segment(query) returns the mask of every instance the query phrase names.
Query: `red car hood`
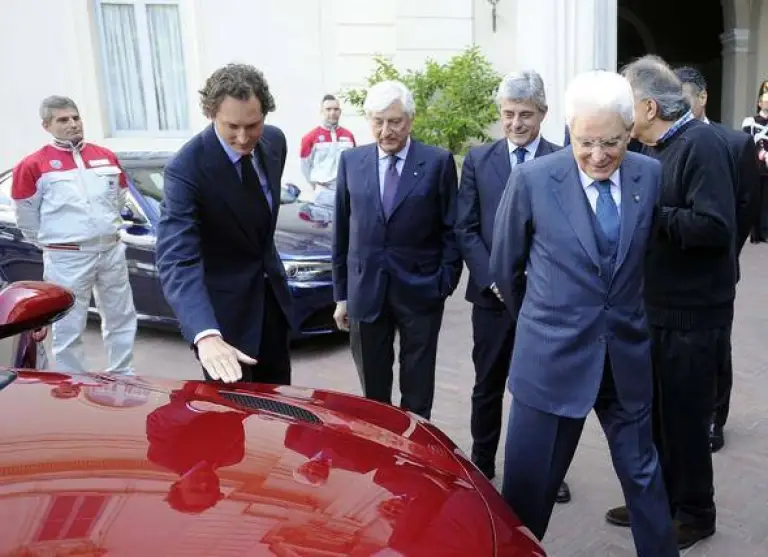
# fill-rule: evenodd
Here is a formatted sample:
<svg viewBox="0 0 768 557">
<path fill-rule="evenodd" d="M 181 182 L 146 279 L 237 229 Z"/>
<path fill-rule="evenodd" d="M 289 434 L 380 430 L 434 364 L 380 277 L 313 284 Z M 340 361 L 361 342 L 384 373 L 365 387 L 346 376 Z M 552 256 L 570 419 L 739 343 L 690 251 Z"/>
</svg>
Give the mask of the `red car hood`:
<svg viewBox="0 0 768 557">
<path fill-rule="evenodd" d="M 455 446 L 434 427 L 394 408 L 338 393 L 292 387 L 213 385 L 195 381 L 185 383 L 24 372 L 0 392 L 0 556 L 62 555 L 309 556 L 543 556 L 540 549 Z"/>
</svg>

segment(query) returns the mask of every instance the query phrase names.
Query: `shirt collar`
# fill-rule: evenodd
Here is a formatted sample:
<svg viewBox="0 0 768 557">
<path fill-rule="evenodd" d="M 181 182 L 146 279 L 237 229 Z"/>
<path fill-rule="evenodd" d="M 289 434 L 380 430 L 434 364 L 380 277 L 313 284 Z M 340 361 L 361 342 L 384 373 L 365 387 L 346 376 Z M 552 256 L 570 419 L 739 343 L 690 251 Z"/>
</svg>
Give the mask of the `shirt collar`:
<svg viewBox="0 0 768 557">
<path fill-rule="evenodd" d="M 705 116 L 707 115 L 705 115 L 702 120 L 704 123 L 709 124 L 712 122 Z"/>
<path fill-rule="evenodd" d="M 406 143 L 402 150 L 395 154 L 401 160 L 405 160 L 411 145 L 411 140 L 410 135 L 407 139 Z M 385 159 L 391 155 L 385 152 L 377 145 L 377 149 L 378 155 L 379 160 Z"/>
<path fill-rule="evenodd" d="M 669 139 L 672 135 L 676 133 L 681 127 L 690 121 L 694 119 L 693 114 L 691 110 L 689 110 L 679 119 L 673 123 L 671 127 L 665 132 L 661 136 L 657 141 L 657 145 L 662 143 Z"/>
<path fill-rule="evenodd" d="M 237 164 L 243 155 L 235 150 L 223 140 L 216 129 L 215 125 L 213 126 L 214 131 L 217 138 L 229 159 L 233 164 Z M 253 156 L 253 152 L 251 152 L 249 156 Z"/>
<path fill-rule="evenodd" d="M 582 187 L 586 190 L 590 186 L 594 184 L 597 180 L 594 179 L 589 176 L 579 167 L 578 170 L 581 183 Z M 608 179 L 610 180 L 613 186 L 620 187 L 620 168 L 617 168 L 610 176 Z"/>
<path fill-rule="evenodd" d="M 530 142 L 522 148 L 532 155 L 536 155 L 535 154 L 541 141 L 541 134 L 539 134 Z M 514 153 L 519 146 L 514 144 L 508 138 L 507 141 L 508 149 L 510 154 Z"/>
</svg>

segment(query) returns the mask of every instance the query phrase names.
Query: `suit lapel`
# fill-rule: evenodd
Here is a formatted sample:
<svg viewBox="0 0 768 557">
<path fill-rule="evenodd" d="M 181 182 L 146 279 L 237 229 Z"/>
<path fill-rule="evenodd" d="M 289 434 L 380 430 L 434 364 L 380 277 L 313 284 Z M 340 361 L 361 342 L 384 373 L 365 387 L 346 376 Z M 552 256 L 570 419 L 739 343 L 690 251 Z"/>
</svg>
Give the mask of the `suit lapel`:
<svg viewBox="0 0 768 557">
<path fill-rule="evenodd" d="M 235 216 L 235 220 L 245 235 L 257 245 L 261 244 L 258 233 L 258 224 L 254 222 L 254 210 L 252 206 L 252 199 L 247 195 L 234 165 L 227 155 L 215 134 L 212 124 L 204 133 L 204 142 L 206 146 L 206 150 L 211 155 L 206 157 L 205 165 L 209 174 L 210 182 L 216 189 L 216 193 L 229 207 Z"/>
<path fill-rule="evenodd" d="M 641 177 L 640 173 L 633 162 L 626 158 L 620 167 L 621 211 L 621 220 L 619 242 L 616 263 L 614 267 L 614 276 L 626 257 L 634 235 L 642 199 L 642 194 L 638 183 Z"/>
<path fill-rule="evenodd" d="M 534 154 L 534 158 L 538 158 L 549 154 L 553 152 L 551 144 L 546 140 L 542 137 L 540 141 L 536 151 Z"/>
<path fill-rule="evenodd" d="M 493 149 L 493 153 L 491 158 L 492 162 L 492 166 L 500 179 L 502 184 L 505 186 L 509 178 L 511 171 L 511 164 L 508 144 L 506 139 L 502 139 L 496 143 L 496 145 Z"/>
<path fill-rule="evenodd" d="M 389 219 L 394 215 L 398 208 L 407 197 L 416 187 L 423 177 L 425 161 L 422 155 L 421 146 L 419 142 L 412 140 L 403 166 Z"/>
<path fill-rule="evenodd" d="M 361 159 L 361 174 L 364 178 L 364 187 L 367 194 L 371 199 L 374 207 L 376 207 L 376 213 L 379 218 L 383 220 L 385 218 L 383 209 L 379 179 L 379 171 L 378 150 L 377 146 L 374 142 L 370 147 L 365 155 Z"/>
<path fill-rule="evenodd" d="M 589 211 L 589 204 L 584 200 L 585 195 L 575 161 L 571 158 L 570 164 L 566 167 L 562 166 L 554 170 L 552 175 L 554 179 L 552 189 L 554 195 L 559 204 L 563 214 L 575 233 L 577 239 L 594 263 L 599 266 L 600 262 L 597 245 Z"/>
<path fill-rule="evenodd" d="M 256 152 L 259 162 L 265 173 L 272 199 L 272 208 L 271 212 L 273 227 L 276 221 L 280 204 L 281 186 L 279 182 L 279 156 L 272 151 L 270 142 L 262 137 L 256 147 Z"/>
</svg>

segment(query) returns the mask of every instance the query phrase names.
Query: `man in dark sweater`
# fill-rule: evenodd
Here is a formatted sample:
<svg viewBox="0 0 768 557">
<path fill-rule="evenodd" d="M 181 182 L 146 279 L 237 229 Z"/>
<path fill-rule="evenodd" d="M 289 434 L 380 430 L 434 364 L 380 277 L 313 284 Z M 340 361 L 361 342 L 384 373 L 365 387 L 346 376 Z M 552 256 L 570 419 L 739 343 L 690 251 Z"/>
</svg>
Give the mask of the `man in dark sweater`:
<svg viewBox="0 0 768 557">
<path fill-rule="evenodd" d="M 760 186 L 760 172 L 756 147 L 752 137 L 746 133 L 709 120 L 706 115 L 707 93 L 707 84 L 705 78 L 697 69 L 690 67 L 676 68 L 675 72 L 682 84 L 683 92 L 690 105 L 694 117 L 711 125 L 728 143 L 733 161 L 735 171 L 733 176 L 735 189 L 736 203 L 735 209 L 737 232 L 735 249 L 736 255 L 737 283 L 740 276 L 738 258 L 747 239 L 754 220 L 754 214 L 756 191 Z M 731 354 L 731 328 L 729 328 L 728 351 L 723 367 L 718 370 L 715 406 L 710 433 L 711 452 L 716 452 L 724 446 L 724 436 L 723 429 L 729 413 L 730 397 L 733 381 Z"/>
<path fill-rule="evenodd" d="M 722 361 L 727 357 L 728 333 L 733 314 L 736 276 L 735 255 L 736 224 L 732 161 L 727 142 L 712 127 L 694 118 L 677 77 L 664 61 L 654 56 L 646 56 L 628 65 L 623 71 L 632 86 L 635 97 L 635 120 L 633 135 L 648 147 L 645 152 L 662 163 L 662 184 L 655 223 L 646 258 L 645 304 L 651 330 L 655 389 L 654 411 L 656 426 L 654 436 L 660 455 L 672 513 L 678 527 L 678 546 L 684 549 L 713 534 L 716 520 L 709 427 L 714 405 L 716 376 Z M 606 518 L 612 524 L 629 525 L 630 517 L 626 506 L 608 511 Z"/>
</svg>

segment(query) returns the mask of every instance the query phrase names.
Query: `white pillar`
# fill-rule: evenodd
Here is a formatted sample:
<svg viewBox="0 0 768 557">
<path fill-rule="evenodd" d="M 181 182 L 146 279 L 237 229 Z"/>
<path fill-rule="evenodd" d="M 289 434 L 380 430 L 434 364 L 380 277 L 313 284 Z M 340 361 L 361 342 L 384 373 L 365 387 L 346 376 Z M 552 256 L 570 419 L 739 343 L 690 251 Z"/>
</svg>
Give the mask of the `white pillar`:
<svg viewBox="0 0 768 557">
<path fill-rule="evenodd" d="M 564 93 L 569 80 L 579 73 L 595 69 L 615 70 L 617 61 L 617 0 L 517 0 L 515 19 L 515 55 L 517 69 L 534 69 L 542 75 L 547 91 L 549 113 L 542 127 L 543 135 L 555 143 L 562 143 L 565 122 L 564 107 Z"/>
<path fill-rule="evenodd" d="M 754 114 L 755 109 L 754 104 L 757 87 L 748 87 L 752 84 L 749 78 L 749 48 L 750 30 L 745 28 L 735 28 L 721 34 L 723 71 L 722 69 L 722 77 L 721 122 L 739 128 L 744 117 Z"/>
</svg>

